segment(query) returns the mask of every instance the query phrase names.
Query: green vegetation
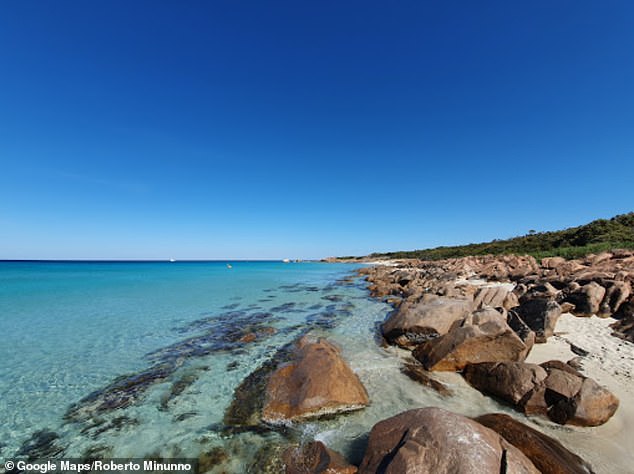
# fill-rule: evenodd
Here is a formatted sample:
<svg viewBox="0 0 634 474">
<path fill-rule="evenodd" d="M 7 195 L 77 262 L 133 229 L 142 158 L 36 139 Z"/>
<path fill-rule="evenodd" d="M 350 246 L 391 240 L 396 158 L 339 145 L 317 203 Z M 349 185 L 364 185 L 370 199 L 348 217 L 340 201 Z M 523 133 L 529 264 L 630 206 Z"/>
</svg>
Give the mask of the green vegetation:
<svg viewBox="0 0 634 474">
<path fill-rule="evenodd" d="M 369 257 L 412 258 L 431 260 L 469 256 L 473 255 L 526 254 L 539 258 L 550 256 L 560 256 L 568 259 L 580 257 L 589 254 L 619 248 L 634 248 L 634 212 L 614 217 L 610 219 L 599 219 L 585 225 L 560 231 L 546 232 L 536 232 L 532 230 L 526 235 L 504 240 L 496 240 L 485 243 L 471 244 L 460 246 L 445 246 L 432 249 L 371 254 Z"/>
</svg>

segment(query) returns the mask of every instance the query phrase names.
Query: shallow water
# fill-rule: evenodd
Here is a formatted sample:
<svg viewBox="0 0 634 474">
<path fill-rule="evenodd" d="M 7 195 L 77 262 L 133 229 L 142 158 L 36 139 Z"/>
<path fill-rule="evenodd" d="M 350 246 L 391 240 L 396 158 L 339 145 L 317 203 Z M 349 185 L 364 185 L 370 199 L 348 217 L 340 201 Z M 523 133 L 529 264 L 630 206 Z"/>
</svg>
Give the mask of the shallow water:
<svg viewBox="0 0 634 474">
<path fill-rule="evenodd" d="M 59 435 L 58 444 L 64 446 L 66 454 L 80 455 L 97 448 L 110 455 L 141 456 L 158 451 L 167 456 L 180 451 L 195 454 L 197 440 L 215 436 L 207 427 L 220 421 L 238 383 L 280 345 L 293 339 L 306 324 L 307 318 L 334 313 L 339 317 L 346 314 L 346 302 L 334 301 L 340 287 L 331 286 L 355 267 L 312 263 L 286 264 L 271 262 L 233 262 L 230 270 L 224 262 L 128 263 L 6 263 L 0 263 L 0 330 L 5 342 L 0 348 L 0 441 L 0 456 L 13 456 L 33 433 L 46 428 Z M 107 421 L 93 428 L 85 421 L 94 415 L 93 406 L 83 407 L 73 423 L 63 423 L 68 408 L 93 392 L 109 388 L 118 376 L 141 373 L 149 378 L 145 387 L 128 400 L 117 400 L 126 406 L 113 410 L 99 410 L 98 415 Z M 255 332 L 257 340 L 247 344 L 236 340 L 242 333 Z"/>
<path fill-rule="evenodd" d="M 407 378 L 400 370 L 405 352 L 379 346 L 374 330 L 390 310 L 389 306 L 370 298 L 362 280 L 340 281 L 357 267 L 339 264 L 252 262 L 233 262 L 230 270 L 224 262 L 170 263 L 0 263 L 0 332 L 8 343 L 0 346 L 0 457 L 9 458 L 17 452 L 71 456 L 133 457 L 154 456 L 168 457 L 209 455 L 225 460 L 216 472 L 247 472 L 255 458 L 274 445 L 319 438 L 354 462 L 360 462 L 368 433 L 375 422 L 413 407 L 438 406 L 470 416 L 501 410 L 528 420 L 471 388 L 456 374 L 436 374 L 454 393 L 446 397 Z M 223 417 L 237 386 L 284 345 L 308 329 L 340 344 L 345 357 L 369 391 L 371 406 L 361 411 L 327 420 L 293 425 L 282 433 L 264 430 L 231 431 L 223 425 Z M 634 460 L 626 450 L 618 449 L 618 415 L 604 427 L 590 429 L 564 428 L 544 420 L 535 420 L 541 428 L 593 463 L 598 472 L 627 472 Z M 30 450 L 24 450 L 24 442 L 30 443 Z"/>
</svg>

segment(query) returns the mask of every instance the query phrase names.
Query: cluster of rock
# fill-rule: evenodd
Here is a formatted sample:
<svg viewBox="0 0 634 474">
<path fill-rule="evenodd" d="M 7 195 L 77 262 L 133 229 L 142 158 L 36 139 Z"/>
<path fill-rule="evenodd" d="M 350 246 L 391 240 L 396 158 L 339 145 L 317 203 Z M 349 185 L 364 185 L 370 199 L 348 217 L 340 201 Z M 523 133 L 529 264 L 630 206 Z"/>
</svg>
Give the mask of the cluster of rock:
<svg viewBox="0 0 634 474">
<path fill-rule="evenodd" d="M 373 295 L 386 297 L 396 308 L 382 325 L 382 334 L 387 342 L 411 350 L 413 355 L 427 371 L 463 371 L 468 381 L 483 392 L 499 397 L 527 413 L 545 415 L 557 423 L 593 426 L 604 423 L 613 415 L 618 406 L 618 399 L 591 379 L 584 377 L 571 367 L 557 361 L 537 366 L 523 362 L 535 343 L 543 343 L 552 335 L 557 321 L 562 312 L 571 312 L 577 316 L 614 315 L 621 318 L 617 325 L 626 337 L 632 323 L 632 286 L 634 259 L 631 252 L 624 251 L 588 257 L 582 261 L 569 261 L 559 258 L 546 258 L 539 264 L 531 256 L 471 257 L 433 262 L 412 261 L 394 268 L 379 266 L 362 269 L 361 273 L 367 275 Z"/>
<path fill-rule="evenodd" d="M 287 474 L 402 474 L 471 473 L 475 474 L 508 473 L 589 474 L 593 472 L 589 464 L 555 440 L 504 414 L 488 414 L 472 419 L 435 407 L 428 407 L 407 411 L 379 422 L 372 428 L 363 460 L 358 468 L 346 462 L 341 455 L 329 449 L 321 442 L 312 442 L 287 448 L 282 454 L 283 468 Z"/>
<path fill-rule="evenodd" d="M 311 441 L 273 450 L 273 458 L 266 461 L 267 470 L 292 474 L 415 473 L 448 473 L 459 472 L 482 473 L 498 472 L 535 473 L 592 473 L 590 467 L 580 458 L 566 449 L 555 440 L 505 415 L 489 414 L 474 420 L 439 408 L 429 407 L 405 412 L 377 423 L 371 430 L 367 448 L 360 466 L 352 465 L 342 456 L 318 441 Z M 313 340 L 305 336 L 297 341 L 285 354 L 285 359 L 266 378 L 260 421 L 275 425 L 360 409 L 369 404 L 367 391 L 342 357 L 339 348 L 322 338 Z"/>
<path fill-rule="evenodd" d="M 396 307 L 404 306 L 403 311 L 411 310 L 422 300 L 428 302 L 431 296 L 468 299 L 473 303 L 472 311 L 484 306 L 503 307 L 507 310 L 514 309 L 513 320 L 520 319 L 535 332 L 536 342 L 543 342 L 551 335 L 558 316 L 563 312 L 570 312 L 577 316 L 611 316 L 619 321 L 613 325 L 614 334 L 627 340 L 634 341 L 634 293 L 631 288 L 634 277 L 634 253 L 630 250 L 618 250 L 569 261 L 559 257 L 545 258 L 539 263 L 531 256 L 498 256 L 470 257 L 430 262 L 413 260 L 401 262 L 396 268 L 380 266 L 371 267 L 361 270 L 367 276 L 371 293 L 378 297 L 384 297 Z M 511 282 L 515 285 L 510 295 L 500 288 L 483 288 L 468 284 L 468 279 L 475 276 L 486 281 Z M 387 337 L 395 329 L 387 326 Z M 414 329 L 411 333 L 425 331 Z"/>
<path fill-rule="evenodd" d="M 617 410 L 619 401 L 613 394 L 590 378 L 585 377 L 572 367 L 554 359 L 539 365 L 520 362 L 488 362 L 468 365 L 463 372 L 465 379 L 474 387 L 484 393 L 495 396 L 513 405 L 528 415 L 537 414 L 547 415 L 552 421 L 561 424 L 570 424 L 584 426 L 597 426 L 606 422 Z"/>
<path fill-rule="evenodd" d="M 561 424 L 595 426 L 605 423 L 617 410 L 619 401 L 612 393 L 564 362 L 551 361 L 538 365 L 524 362 L 535 343 L 544 343 L 552 334 L 561 312 L 571 312 L 577 316 L 610 315 L 619 319 L 615 329 L 623 338 L 632 337 L 634 258 L 630 252 L 616 252 L 574 261 L 552 258 L 538 262 L 530 256 L 472 257 L 435 262 L 407 261 L 395 267 L 377 266 L 360 270 L 368 279 L 371 293 L 392 303 L 395 308 L 380 328 L 385 341 L 410 351 L 415 360 L 403 365 L 403 373 L 437 390 L 447 390 L 430 375 L 435 371 L 459 371 L 475 389 L 510 404 L 527 415 L 541 415 Z M 463 473 L 593 473 L 589 465 L 555 440 L 504 414 L 490 414 L 472 419 L 431 406 L 408 411 L 381 421 L 372 428 L 362 462 L 356 467 L 318 441 L 290 444 L 275 449 L 273 471 L 288 473 Z M 281 349 L 271 362 L 249 376 L 236 392 L 236 401 L 224 416 L 226 425 L 245 426 L 256 424 L 272 427 L 363 409 L 371 402 L 362 383 L 343 358 L 340 349 L 324 339 L 302 338 L 291 346 Z M 258 403 L 241 403 L 256 398 Z"/>
</svg>

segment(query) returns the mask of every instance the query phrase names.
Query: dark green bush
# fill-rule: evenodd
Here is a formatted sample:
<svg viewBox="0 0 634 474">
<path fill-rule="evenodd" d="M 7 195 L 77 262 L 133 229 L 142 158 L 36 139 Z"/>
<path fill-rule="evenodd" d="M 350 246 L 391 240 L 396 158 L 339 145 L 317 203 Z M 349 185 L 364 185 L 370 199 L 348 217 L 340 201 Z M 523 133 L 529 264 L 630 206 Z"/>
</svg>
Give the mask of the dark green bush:
<svg viewBox="0 0 634 474">
<path fill-rule="evenodd" d="M 634 248 L 634 212 L 616 216 L 610 219 L 599 219 L 582 226 L 551 232 L 539 232 L 531 231 L 526 235 L 504 240 L 494 240 L 490 242 L 447 247 L 446 246 L 423 250 L 403 251 L 371 254 L 370 257 L 406 258 L 416 258 L 430 260 L 461 257 L 475 255 L 527 254 L 539 258 L 550 256 L 559 256 L 569 259 L 581 257 L 588 254 L 619 248 Z"/>
</svg>

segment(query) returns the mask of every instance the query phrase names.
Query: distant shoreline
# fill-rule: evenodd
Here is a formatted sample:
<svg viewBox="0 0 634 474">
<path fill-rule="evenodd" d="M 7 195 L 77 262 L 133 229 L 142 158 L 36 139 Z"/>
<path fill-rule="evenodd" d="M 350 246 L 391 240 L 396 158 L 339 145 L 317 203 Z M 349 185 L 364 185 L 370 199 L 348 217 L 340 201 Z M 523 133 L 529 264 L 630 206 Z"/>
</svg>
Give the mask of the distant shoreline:
<svg viewBox="0 0 634 474">
<path fill-rule="evenodd" d="M 209 263 L 246 262 L 259 262 L 272 263 L 276 262 L 283 263 L 282 259 L 185 259 L 172 261 L 168 259 L 95 259 L 0 259 L 0 263 Z M 314 259 L 307 259 L 300 262 L 289 262 L 292 263 L 323 263 L 323 261 Z"/>
</svg>

